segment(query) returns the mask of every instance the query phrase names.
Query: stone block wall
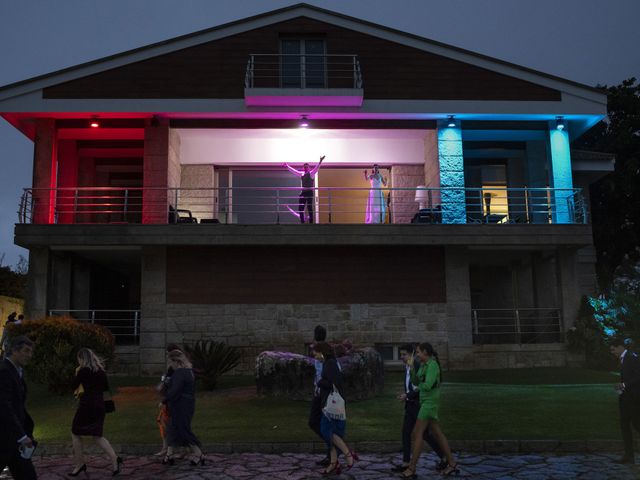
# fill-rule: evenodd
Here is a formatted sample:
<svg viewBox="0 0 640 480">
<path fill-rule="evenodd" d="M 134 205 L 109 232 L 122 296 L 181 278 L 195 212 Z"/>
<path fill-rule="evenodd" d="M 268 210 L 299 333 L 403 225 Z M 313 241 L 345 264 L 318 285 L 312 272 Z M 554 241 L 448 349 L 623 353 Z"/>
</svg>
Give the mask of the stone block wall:
<svg viewBox="0 0 640 480">
<path fill-rule="evenodd" d="M 440 189 L 440 166 L 438 152 L 438 147 L 437 130 L 428 130 L 424 139 L 425 147 L 425 157 L 424 172 L 425 180 L 424 185 L 429 188 L 439 190 L 431 190 L 431 199 L 432 207 L 435 207 L 441 203 L 439 187 Z"/>
<path fill-rule="evenodd" d="M 409 223 L 418 209 L 418 205 L 415 201 L 415 188 L 419 185 L 424 185 L 424 165 L 397 165 L 392 168 L 392 185 L 394 189 L 399 188 L 407 188 L 410 190 L 393 190 L 391 206 L 393 215 L 393 223 Z"/>
<path fill-rule="evenodd" d="M 215 199 L 218 193 L 213 189 L 215 186 L 215 170 L 213 165 L 183 165 L 181 172 L 181 191 L 178 206 L 182 209 L 187 209 L 191 211 L 194 217 L 200 219 L 211 219 L 216 217 L 215 210 Z"/>
</svg>

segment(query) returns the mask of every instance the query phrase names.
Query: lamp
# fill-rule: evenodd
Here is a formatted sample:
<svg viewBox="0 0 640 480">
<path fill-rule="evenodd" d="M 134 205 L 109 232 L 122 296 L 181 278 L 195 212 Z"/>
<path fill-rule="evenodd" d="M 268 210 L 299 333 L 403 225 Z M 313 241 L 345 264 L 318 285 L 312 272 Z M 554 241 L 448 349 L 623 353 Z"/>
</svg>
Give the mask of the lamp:
<svg viewBox="0 0 640 480">
<path fill-rule="evenodd" d="M 447 126 L 451 128 L 454 127 L 456 127 L 455 116 L 453 115 L 448 115 L 447 120 Z"/>
<path fill-rule="evenodd" d="M 308 128 L 309 126 L 307 115 L 301 115 L 301 119 L 299 124 L 299 128 Z"/>
<path fill-rule="evenodd" d="M 97 116 L 93 116 L 91 121 L 90 123 L 90 127 L 93 128 L 99 128 L 100 125 L 98 121 L 98 117 Z"/>
<path fill-rule="evenodd" d="M 557 116 L 556 119 L 556 128 L 561 131 L 565 129 L 565 121 L 563 116 Z"/>
<path fill-rule="evenodd" d="M 419 207 L 421 210 L 425 208 L 425 204 L 428 200 L 429 192 L 426 187 L 427 186 L 422 185 L 416 186 L 415 201 L 419 203 Z"/>
</svg>

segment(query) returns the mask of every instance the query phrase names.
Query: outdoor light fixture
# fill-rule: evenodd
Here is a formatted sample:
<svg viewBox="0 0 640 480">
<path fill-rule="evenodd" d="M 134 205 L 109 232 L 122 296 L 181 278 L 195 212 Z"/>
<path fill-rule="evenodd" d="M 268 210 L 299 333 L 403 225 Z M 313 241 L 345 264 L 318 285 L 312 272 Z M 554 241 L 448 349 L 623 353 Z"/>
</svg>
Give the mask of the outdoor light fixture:
<svg viewBox="0 0 640 480">
<path fill-rule="evenodd" d="M 302 115 L 301 118 L 299 125 L 300 128 L 308 128 L 309 126 L 309 122 L 307 116 L 308 115 Z"/>
<path fill-rule="evenodd" d="M 448 121 L 447 126 L 450 127 L 454 127 L 456 126 L 455 117 L 454 115 L 448 115 Z"/>
<path fill-rule="evenodd" d="M 99 128 L 100 125 L 97 118 L 99 117 L 95 116 L 93 116 L 90 125 L 91 128 Z"/>
<path fill-rule="evenodd" d="M 556 126 L 557 130 L 561 130 L 561 131 L 565 129 L 565 122 L 564 117 L 560 116 L 557 116 L 556 119 Z"/>
</svg>

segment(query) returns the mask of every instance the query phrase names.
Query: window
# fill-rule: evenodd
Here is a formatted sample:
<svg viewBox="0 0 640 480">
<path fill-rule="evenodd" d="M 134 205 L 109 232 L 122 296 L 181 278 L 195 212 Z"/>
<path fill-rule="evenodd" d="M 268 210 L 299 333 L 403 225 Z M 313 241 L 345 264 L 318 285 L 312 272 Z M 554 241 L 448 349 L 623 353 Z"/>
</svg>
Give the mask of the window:
<svg viewBox="0 0 640 480">
<path fill-rule="evenodd" d="M 399 352 L 400 346 L 399 344 L 375 344 L 375 348 L 381 355 L 386 365 L 397 365 L 402 362 Z"/>
<path fill-rule="evenodd" d="M 281 86 L 285 88 L 326 88 L 326 72 L 325 41 L 321 39 L 305 39 L 289 38 L 281 40 L 281 52 L 282 56 L 281 65 Z"/>
</svg>

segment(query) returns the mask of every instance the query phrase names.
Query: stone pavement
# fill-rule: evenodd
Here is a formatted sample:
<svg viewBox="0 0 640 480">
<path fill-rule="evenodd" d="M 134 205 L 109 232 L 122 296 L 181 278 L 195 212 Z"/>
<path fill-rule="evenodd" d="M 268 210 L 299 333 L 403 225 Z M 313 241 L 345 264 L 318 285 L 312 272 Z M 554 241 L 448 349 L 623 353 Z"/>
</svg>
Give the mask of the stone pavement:
<svg viewBox="0 0 640 480">
<path fill-rule="evenodd" d="M 191 467 L 187 460 L 177 459 L 174 466 L 161 465 L 159 457 L 150 456 L 126 457 L 121 478 L 126 479 L 195 479 L 292 480 L 315 479 L 321 478 L 320 469 L 314 463 L 322 456 L 299 453 L 279 454 L 240 453 L 236 454 L 208 454 L 206 466 Z M 640 479 L 640 467 L 615 464 L 613 460 L 618 456 L 611 454 L 569 454 L 565 455 L 547 454 L 518 455 L 514 454 L 496 455 L 469 454 L 458 457 L 462 471 L 459 477 L 487 480 L 552 480 L 603 480 L 608 479 L 623 480 Z M 328 477 L 338 479 L 378 480 L 399 478 L 389 470 L 399 459 L 399 455 L 381 454 L 361 454 L 356 466 L 348 472 Z M 66 473 L 72 470 L 72 459 L 68 456 L 47 456 L 36 458 L 35 463 L 40 480 L 66 479 Z M 94 455 L 88 458 L 88 471 L 77 477 L 82 480 L 112 477 L 108 463 L 103 457 Z M 419 479 L 442 478 L 434 469 L 435 455 L 424 453 L 421 459 L 418 471 Z M 0 479 L 10 478 L 6 470 Z"/>
</svg>

